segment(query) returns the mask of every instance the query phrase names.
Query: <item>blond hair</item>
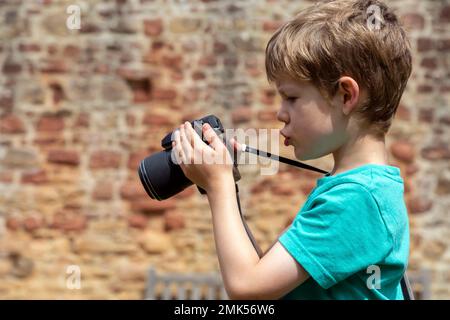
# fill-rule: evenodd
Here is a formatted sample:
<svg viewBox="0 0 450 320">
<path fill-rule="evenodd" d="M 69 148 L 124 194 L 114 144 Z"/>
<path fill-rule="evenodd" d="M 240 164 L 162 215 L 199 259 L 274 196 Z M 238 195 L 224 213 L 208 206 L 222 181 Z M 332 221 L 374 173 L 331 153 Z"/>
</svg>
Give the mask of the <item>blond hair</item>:
<svg viewBox="0 0 450 320">
<path fill-rule="evenodd" d="M 370 126 L 376 135 L 384 135 L 388 131 L 411 72 L 411 64 L 410 44 L 395 14 L 383 2 L 374 0 L 335 0 L 337 1 L 320 2 L 302 11 L 278 29 L 267 44 L 266 51 L 266 71 L 269 82 L 274 82 L 286 76 L 295 80 L 311 81 L 328 99 L 334 96 L 338 88 L 338 79 L 345 75 L 352 77 L 359 85 L 367 90 L 367 98 L 356 111 L 362 120 Z M 376 9 L 381 15 L 375 16 Z"/>
</svg>

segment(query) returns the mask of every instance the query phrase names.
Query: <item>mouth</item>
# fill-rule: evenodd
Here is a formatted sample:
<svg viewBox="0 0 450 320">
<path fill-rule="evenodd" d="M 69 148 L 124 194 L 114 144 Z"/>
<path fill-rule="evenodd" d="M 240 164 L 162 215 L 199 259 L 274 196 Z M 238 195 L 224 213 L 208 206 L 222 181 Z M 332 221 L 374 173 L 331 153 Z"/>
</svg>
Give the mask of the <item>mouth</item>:
<svg viewBox="0 0 450 320">
<path fill-rule="evenodd" d="M 289 146 L 290 144 L 290 137 L 289 137 L 282 132 L 279 133 L 285 138 L 284 143 L 285 146 Z"/>
<path fill-rule="evenodd" d="M 288 138 L 285 138 L 284 143 L 285 146 L 289 146 L 290 144 L 290 138 L 286 137 Z"/>
</svg>

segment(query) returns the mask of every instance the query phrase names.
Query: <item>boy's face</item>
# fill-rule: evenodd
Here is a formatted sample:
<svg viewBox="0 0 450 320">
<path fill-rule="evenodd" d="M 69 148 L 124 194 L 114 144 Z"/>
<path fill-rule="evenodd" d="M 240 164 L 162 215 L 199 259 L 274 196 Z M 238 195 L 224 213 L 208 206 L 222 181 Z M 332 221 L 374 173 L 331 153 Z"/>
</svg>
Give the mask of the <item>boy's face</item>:
<svg viewBox="0 0 450 320">
<path fill-rule="evenodd" d="M 330 106 L 327 101 L 316 87 L 307 81 L 300 82 L 289 79 L 281 79 L 276 82 L 278 90 L 282 98 L 282 103 L 277 115 L 277 119 L 285 124 L 280 133 L 285 137 L 285 145 L 292 145 L 297 159 L 302 160 L 306 160 L 318 158 L 333 152 L 346 142 L 347 136 L 346 131 L 347 121 L 340 107 L 338 96 L 334 97 L 332 101 L 334 107 Z"/>
</svg>

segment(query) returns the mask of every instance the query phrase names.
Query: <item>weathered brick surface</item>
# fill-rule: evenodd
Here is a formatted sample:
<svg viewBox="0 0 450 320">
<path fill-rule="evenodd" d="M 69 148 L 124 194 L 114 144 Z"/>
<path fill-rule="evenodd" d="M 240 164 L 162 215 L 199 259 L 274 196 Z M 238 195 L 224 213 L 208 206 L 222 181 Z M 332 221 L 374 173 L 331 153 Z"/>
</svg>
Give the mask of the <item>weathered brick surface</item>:
<svg viewBox="0 0 450 320">
<path fill-rule="evenodd" d="M 49 298 L 140 299 L 144 291 L 146 269 L 151 263 L 163 271 L 218 271 L 209 208 L 193 186 L 169 200 L 158 202 L 148 197 L 137 176 L 137 166 L 144 157 L 160 149 L 161 138 L 181 122 L 209 114 L 217 114 L 226 126 L 244 128 L 280 128 L 275 118 L 280 101 L 274 89 L 266 82 L 264 68 L 264 48 L 272 33 L 294 13 L 313 2 L 284 0 L 214 1 L 197 0 L 183 1 L 83 1 L 81 30 L 67 30 L 66 1 L 0 1 L 0 195 L 0 239 L 0 299 Z M 408 32 L 413 53 L 413 73 L 386 141 L 392 165 L 400 167 L 405 183 L 405 198 L 411 223 L 411 268 L 429 267 L 433 274 L 432 297 L 449 299 L 450 295 L 449 261 L 450 133 L 450 75 L 448 68 L 450 45 L 450 6 L 444 1 L 397 0 L 392 2 Z M 319 175 L 282 165 L 278 175 L 266 177 L 259 175 L 258 165 L 241 166 L 242 205 L 261 247 L 268 247 L 280 231 L 290 222 L 313 188 Z M 82 290 L 70 289 L 66 284 L 68 264 L 79 266 L 82 274 Z M 331 159 L 319 159 L 313 164 L 328 169 L 332 167 Z M 280 154 L 293 157 L 281 144 Z"/>
</svg>

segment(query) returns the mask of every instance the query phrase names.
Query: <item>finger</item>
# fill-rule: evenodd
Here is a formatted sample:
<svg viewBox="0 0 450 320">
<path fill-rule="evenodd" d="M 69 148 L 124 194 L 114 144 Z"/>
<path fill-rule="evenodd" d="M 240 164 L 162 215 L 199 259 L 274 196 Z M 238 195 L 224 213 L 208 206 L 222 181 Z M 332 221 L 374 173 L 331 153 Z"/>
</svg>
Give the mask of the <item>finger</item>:
<svg viewBox="0 0 450 320">
<path fill-rule="evenodd" d="M 237 142 L 238 141 L 234 138 L 232 138 L 229 140 L 231 145 L 232 145 L 234 150 L 238 151 L 242 151 L 243 145 Z"/>
<path fill-rule="evenodd" d="M 185 134 L 189 143 L 190 143 L 193 148 L 194 148 L 193 142 L 194 140 L 193 133 L 193 129 L 190 122 L 186 121 L 184 124 L 184 128 Z"/>
<path fill-rule="evenodd" d="M 206 145 L 201 138 L 194 129 L 191 125 L 190 123 L 186 124 L 185 124 L 187 128 L 186 129 L 186 134 L 190 140 L 192 145 L 194 149 L 194 152 L 197 151 Z"/>
<path fill-rule="evenodd" d="M 186 133 L 184 125 L 181 125 L 180 128 L 180 137 L 181 145 L 184 155 L 185 164 L 191 164 L 192 162 L 192 158 L 193 150 L 190 142 L 186 135 Z"/>
<path fill-rule="evenodd" d="M 183 150 L 181 144 L 180 138 L 180 134 L 179 130 L 177 130 L 174 132 L 174 136 L 175 148 L 173 149 L 173 153 L 174 155 L 178 165 L 181 165 L 183 162 L 184 164 L 184 155 Z"/>
<path fill-rule="evenodd" d="M 216 133 L 209 124 L 204 124 L 202 128 L 203 134 L 206 139 L 208 142 L 213 148 L 213 149 L 217 150 L 224 147 L 224 145 Z"/>
</svg>

